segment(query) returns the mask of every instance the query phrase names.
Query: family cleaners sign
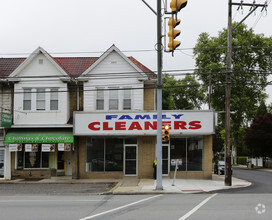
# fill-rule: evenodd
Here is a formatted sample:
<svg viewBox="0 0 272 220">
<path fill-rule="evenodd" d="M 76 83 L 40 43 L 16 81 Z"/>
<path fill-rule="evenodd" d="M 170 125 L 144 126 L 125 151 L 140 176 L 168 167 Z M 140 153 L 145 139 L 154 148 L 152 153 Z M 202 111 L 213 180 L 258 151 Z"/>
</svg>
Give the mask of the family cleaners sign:
<svg viewBox="0 0 272 220">
<path fill-rule="evenodd" d="M 154 112 L 135 112 L 101 113 L 94 113 L 74 112 L 74 135 L 147 135 L 156 135 L 157 125 L 157 114 Z M 170 124 L 170 134 L 210 134 L 214 133 L 214 111 L 187 111 L 183 112 L 179 111 L 167 111 L 162 113 L 162 124 Z"/>
</svg>

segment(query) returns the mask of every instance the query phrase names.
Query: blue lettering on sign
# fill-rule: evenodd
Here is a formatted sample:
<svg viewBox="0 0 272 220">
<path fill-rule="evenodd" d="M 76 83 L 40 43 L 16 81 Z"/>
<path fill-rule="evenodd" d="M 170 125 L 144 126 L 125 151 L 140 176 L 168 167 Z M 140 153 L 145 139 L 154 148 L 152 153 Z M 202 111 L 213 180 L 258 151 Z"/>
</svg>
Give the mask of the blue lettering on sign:
<svg viewBox="0 0 272 220">
<path fill-rule="evenodd" d="M 136 114 L 135 119 L 139 120 L 137 119 L 151 119 L 150 115 L 142 115 L 144 116 L 140 115 L 137 115 Z"/>
<path fill-rule="evenodd" d="M 132 120 L 133 118 L 131 116 L 127 115 L 123 115 L 118 119 L 121 120 L 127 119 Z"/>
<path fill-rule="evenodd" d="M 185 114 L 181 114 L 175 115 L 177 114 L 172 114 L 172 116 L 176 119 L 181 119 L 179 118 Z"/>
<path fill-rule="evenodd" d="M 132 117 L 133 116 L 127 115 L 121 115 L 119 118 L 119 115 L 106 115 L 106 120 L 110 120 L 114 119 L 121 120 L 145 120 L 143 119 L 150 120 L 152 117 L 155 121 L 157 119 L 157 115 L 156 114 L 152 115 L 146 114 L 142 115 L 138 114 L 140 115 L 136 115 Z M 171 119 L 171 115 L 172 117 L 172 118 L 176 119 L 180 119 L 184 114 L 172 114 L 169 116 L 165 115 L 167 114 L 162 114 L 162 119 Z"/>
<path fill-rule="evenodd" d="M 111 120 L 113 118 L 117 118 L 118 115 L 106 115 L 106 120 Z"/>
</svg>

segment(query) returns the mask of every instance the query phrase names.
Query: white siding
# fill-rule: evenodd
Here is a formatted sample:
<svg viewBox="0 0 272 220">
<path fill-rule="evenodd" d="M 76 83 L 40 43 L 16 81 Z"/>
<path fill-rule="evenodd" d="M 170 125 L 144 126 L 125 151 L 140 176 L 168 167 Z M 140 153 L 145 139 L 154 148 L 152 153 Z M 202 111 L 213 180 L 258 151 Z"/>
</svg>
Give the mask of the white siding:
<svg viewBox="0 0 272 220">
<path fill-rule="evenodd" d="M 84 84 L 84 111 L 92 111 L 96 110 L 96 88 L 104 88 L 106 89 L 110 87 L 127 88 L 125 87 L 138 88 L 143 88 L 143 83 L 137 79 L 142 77 L 140 73 L 139 73 L 125 60 L 117 53 L 114 51 L 110 54 L 89 73 L 91 77 L 89 81 Z M 132 110 L 143 110 L 143 89 L 138 89 L 136 90 L 132 90 Z M 123 90 L 118 90 L 119 98 L 119 110 L 123 109 L 122 108 L 122 104 Z M 107 100 L 109 96 L 109 91 L 105 90 L 105 110 L 108 111 L 108 104 Z"/>
<path fill-rule="evenodd" d="M 33 76 L 30 78 L 21 78 L 21 81 L 15 84 L 14 89 L 14 125 L 29 124 L 66 124 L 69 118 L 69 96 L 67 90 L 67 84 L 61 81 L 58 76 L 62 76 L 62 74 L 43 54 L 39 54 L 16 76 L 19 77 L 26 77 Z M 59 88 L 59 97 L 59 110 L 55 111 L 23 111 L 23 88 L 35 88 L 33 89 L 42 88 Z M 43 59 L 43 64 L 39 64 L 39 59 Z M 41 76 L 48 76 L 45 78 L 41 78 Z M 32 94 L 33 98 L 37 94 Z"/>
</svg>

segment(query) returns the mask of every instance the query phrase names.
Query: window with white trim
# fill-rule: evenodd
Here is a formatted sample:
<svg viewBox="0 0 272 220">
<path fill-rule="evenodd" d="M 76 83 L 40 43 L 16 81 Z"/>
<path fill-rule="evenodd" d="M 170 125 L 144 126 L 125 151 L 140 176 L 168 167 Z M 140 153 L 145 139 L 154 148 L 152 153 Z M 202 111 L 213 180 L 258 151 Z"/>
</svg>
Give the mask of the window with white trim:
<svg viewBox="0 0 272 220">
<path fill-rule="evenodd" d="M 104 90 L 99 90 L 98 88 L 97 92 L 96 97 L 97 95 L 96 102 L 96 110 L 104 110 Z"/>
<path fill-rule="evenodd" d="M 109 110 L 118 110 L 118 88 L 110 88 L 109 93 Z"/>
<path fill-rule="evenodd" d="M 46 97 L 45 93 L 45 89 L 43 88 L 39 88 L 38 90 L 37 88 L 36 97 L 36 110 L 43 110 L 47 109 L 45 108 L 46 106 L 46 102 L 45 97 Z"/>
<path fill-rule="evenodd" d="M 126 110 L 131 110 L 131 90 L 130 88 L 126 88 L 124 91 L 123 104 L 123 109 Z"/>
<path fill-rule="evenodd" d="M 58 89 L 56 88 L 52 88 L 54 89 L 50 89 L 50 110 L 58 110 Z"/>
<path fill-rule="evenodd" d="M 23 98 L 23 110 L 30 111 L 54 111 L 59 110 L 59 89 L 57 88 L 37 88 L 29 89 L 31 88 L 26 88 L 24 89 Z"/>
<path fill-rule="evenodd" d="M 24 89 L 23 98 L 23 110 L 31 110 L 31 89 Z"/>
</svg>

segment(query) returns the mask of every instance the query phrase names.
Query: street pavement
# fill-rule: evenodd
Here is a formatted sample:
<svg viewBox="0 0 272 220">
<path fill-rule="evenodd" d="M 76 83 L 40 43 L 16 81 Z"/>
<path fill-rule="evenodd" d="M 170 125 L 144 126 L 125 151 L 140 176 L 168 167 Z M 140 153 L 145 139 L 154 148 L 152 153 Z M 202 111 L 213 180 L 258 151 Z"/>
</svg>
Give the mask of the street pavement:
<svg viewBox="0 0 272 220">
<path fill-rule="evenodd" d="M 139 179 L 136 177 L 125 177 L 122 179 L 98 179 L 94 180 L 88 179 L 53 178 L 49 179 L 35 180 L 30 181 L 22 180 L 9 180 L 11 181 L 4 180 L 0 181 L 0 195 L 6 194 L 15 190 L 15 187 L 18 189 L 19 186 L 13 186 L 6 183 L 13 183 L 16 185 L 25 185 L 25 186 L 21 192 L 25 192 L 26 195 L 28 191 L 26 186 L 31 184 L 29 193 L 39 193 L 43 192 L 45 194 L 79 193 L 115 194 L 113 195 L 132 194 L 153 194 L 176 193 L 201 193 L 232 189 L 242 188 L 250 186 L 251 182 L 233 177 L 232 178 L 232 186 L 225 186 L 223 175 L 217 175 L 213 174 L 211 180 L 189 179 L 171 179 L 168 177 L 163 177 L 162 182 L 163 190 L 156 190 L 156 180 L 152 179 Z"/>
</svg>

